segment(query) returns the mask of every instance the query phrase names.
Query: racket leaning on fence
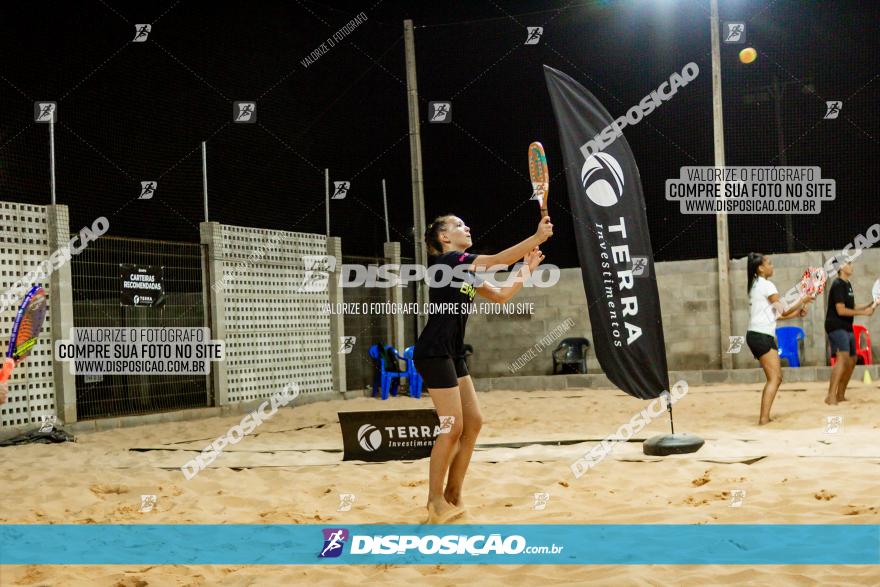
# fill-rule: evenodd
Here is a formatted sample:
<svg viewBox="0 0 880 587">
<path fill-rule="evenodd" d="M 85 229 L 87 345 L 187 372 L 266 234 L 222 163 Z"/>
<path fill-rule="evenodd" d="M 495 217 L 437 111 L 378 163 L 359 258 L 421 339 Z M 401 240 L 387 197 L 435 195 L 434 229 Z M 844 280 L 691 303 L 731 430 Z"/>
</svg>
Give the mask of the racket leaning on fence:
<svg viewBox="0 0 880 587">
<path fill-rule="evenodd" d="M 9 345 L 0 374 L 0 383 L 6 382 L 10 378 L 15 367 L 26 358 L 37 342 L 37 338 L 42 328 L 47 309 L 47 298 L 45 290 L 39 286 L 34 286 L 25 296 L 17 311 L 12 327 Z"/>
<path fill-rule="evenodd" d="M 549 175 L 545 152 L 541 142 L 534 142 L 529 145 L 528 152 L 529 172 L 533 190 L 533 198 L 538 200 L 542 219 L 549 214 L 547 208 L 549 193 Z"/>
</svg>

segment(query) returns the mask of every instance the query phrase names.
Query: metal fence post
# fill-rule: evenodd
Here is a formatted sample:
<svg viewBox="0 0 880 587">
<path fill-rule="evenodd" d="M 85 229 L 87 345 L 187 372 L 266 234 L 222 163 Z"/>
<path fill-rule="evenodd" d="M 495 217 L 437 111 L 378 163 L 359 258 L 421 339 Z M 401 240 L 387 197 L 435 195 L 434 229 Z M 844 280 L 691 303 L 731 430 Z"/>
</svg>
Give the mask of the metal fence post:
<svg viewBox="0 0 880 587">
<path fill-rule="evenodd" d="M 223 284 L 223 258 L 221 225 L 216 222 L 201 222 L 200 227 L 200 243 L 204 245 L 203 252 L 205 256 L 204 263 L 203 282 L 206 286 L 204 292 L 204 296 L 207 304 L 206 313 L 211 331 L 211 338 L 217 340 L 225 340 L 226 336 L 225 313 L 225 294 Z M 214 361 L 211 365 L 210 383 L 214 397 L 214 406 L 228 405 L 228 382 L 226 361 Z"/>
<path fill-rule="evenodd" d="M 402 312 L 392 312 L 387 315 L 388 326 L 387 331 L 391 344 L 403 354 L 404 348 L 404 320 Z M 385 242 L 384 247 L 385 263 L 397 266 L 401 263 L 400 242 Z M 387 288 L 387 301 L 391 303 L 393 308 L 401 308 L 402 300 L 403 295 L 402 286 Z"/>
<path fill-rule="evenodd" d="M 331 312 L 329 316 L 330 328 L 330 345 L 332 369 L 332 379 L 333 389 L 341 393 L 347 392 L 346 369 L 346 359 L 348 355 L 339 352 L 341 337 L 345 334 L 344 317 L 342 313 Z M 329 302 L 333 308 L 344 302 L 343 289 L 340 281 L 342 258 L 341 237 L 327 237 L 327 255 L 336 258 L 335 270 L 328 276 Z"/>
</svg>

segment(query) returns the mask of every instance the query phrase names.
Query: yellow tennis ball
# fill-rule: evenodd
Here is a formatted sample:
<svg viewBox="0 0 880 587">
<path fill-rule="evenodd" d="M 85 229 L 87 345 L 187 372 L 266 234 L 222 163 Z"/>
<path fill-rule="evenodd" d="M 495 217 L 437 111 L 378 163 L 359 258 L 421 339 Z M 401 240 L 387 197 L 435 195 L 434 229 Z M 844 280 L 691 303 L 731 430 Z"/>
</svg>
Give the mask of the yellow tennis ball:
<svg viewBox="0 0 880 587">
<path fill-rule="evenodd" d="M 750 47 L 748 47 L 741 50 L 739 54 L 739 58 L 742 63 L 747 64 L 751 63 L 755 61 L 757 57 L 757 53 L 755 49 Z"/>
</svg>

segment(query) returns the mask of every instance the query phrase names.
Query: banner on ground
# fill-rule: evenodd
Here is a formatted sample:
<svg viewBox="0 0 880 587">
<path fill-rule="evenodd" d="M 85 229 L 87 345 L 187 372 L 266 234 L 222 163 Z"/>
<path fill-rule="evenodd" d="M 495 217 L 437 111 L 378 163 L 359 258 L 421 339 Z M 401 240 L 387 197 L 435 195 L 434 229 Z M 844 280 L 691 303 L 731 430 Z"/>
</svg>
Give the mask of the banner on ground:
<svg viewBox="0 0 880 587">
<path fill-rule="evenodd" d="M 356 412 L 338 412 L 343 437 L 344 453 L 343 460 L 358 460 L 372 462 L 381 462 L 395 460 L 414 460 L 430 457 L 434 442 L 438 435 L 451 430 L 453 423 L 449 417 L 439 418 L 434 410 L 425 409 L 421 410 L 391 410 Z"/>
</svg>

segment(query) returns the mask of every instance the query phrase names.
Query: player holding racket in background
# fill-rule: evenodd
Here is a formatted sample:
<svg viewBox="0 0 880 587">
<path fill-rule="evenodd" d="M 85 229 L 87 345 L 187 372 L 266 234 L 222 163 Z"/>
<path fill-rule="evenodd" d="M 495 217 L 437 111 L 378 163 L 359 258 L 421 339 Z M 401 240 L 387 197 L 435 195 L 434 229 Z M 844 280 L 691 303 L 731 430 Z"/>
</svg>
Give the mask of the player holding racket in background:
<svg viewBox="0 0 880 587">
<path fill-rule="evenodd" d="M 9 379 L 16 365 L 23 361 L 37 342 L 37 338 L 42 328 L 47 308 L 47 298 L 45 290 L 39 286 L 33 286 L 25 296 L 15 316 L 12 327 L 9 345 L 0 374 L 0 404 L 7 402 L 8 388 L 6 383 Z"/>
<path fill-rule="evenodd" d="M 770 257 L 759 253 L 749 253 L 747 262 L 748 280 L 748 290 L 750 302 L 750 319 L 746 338 L 746 342 L 753 355 L 760 363 L 765 373 L 767 380 L 762 392 L 759 426 L 771 422 L 770 414 L 774 398 L 783 379 L 775 334 L 777 320 L 784 320 L 806 315 L 806 305 L 812 301 L 812 295 L 805 295 L 790 308 L 785 308 L 783 312 L 778 312 L 775 307 L 779 302 L 779 294 L 777 288 L 769 279 L 773 275 L 774 269 Z"/>
<path fill-rule="evenodd" d="M 846 400 L 845 395 L 846 388 L 856 365 L 856 348 L 853 326 L 854 316 L 872 316 L 877 305 L 876 301 L 856 308 L 854 294 L 850 278 L 854 272 L 851 260 L 840 266 L 839 272 L 829 291 L 825 324 L 825 328 L 830 344 L 831 355 L 837 357 L 832 370 L 828 393 L 825 399 L 826 404 L 833 405 Z"/>
<path fill-rule="evenodd" d="M 464 479 L 482 423 L 482 417 L 473 383 L 464 360 L 464 338 L 468 312 L 432 313 L 417 340 L 413 354 L 415 367 L 422 377 L 440 419 L 453 416 L 452 428 L 438 435 L 433 446 L 429 466 L 428 523 L 443 523 L 464 512 L 461 494 Z M 470 230 L 461 218 L 450 214 L 436 218 L 426 229 L 425 238 L 429 253 L 434 259 L 432 265 L 443 264 L 453 269 L 460 265 L 467 265 L 466 282 L 430 288 L 431 304 L 454 304 L 455 309 L 463 309 L 471 305 L 476 292 L 493 302 L 505 303 L 521 288 L 523 281 L 545 259 L 538 246 L 552 236 L 553 227 L 546 213 L 548 187 L 546 158 L 533 167 L 532 158 L 543 154 L 543 148 L 539 153 L 529 146 L 530 171 L 534 189 L 537 172 L 542 191 L 540 202 L 542 218 L 534 235 L 495 255 L 476 255 L 465 252 L 473 245 Z M 494 267 L 511 265 L 521 259 L 526 263 L 518 272 L 513 284 L 497 287 L 481 281 L 472 273 Z"/>
</svg>

